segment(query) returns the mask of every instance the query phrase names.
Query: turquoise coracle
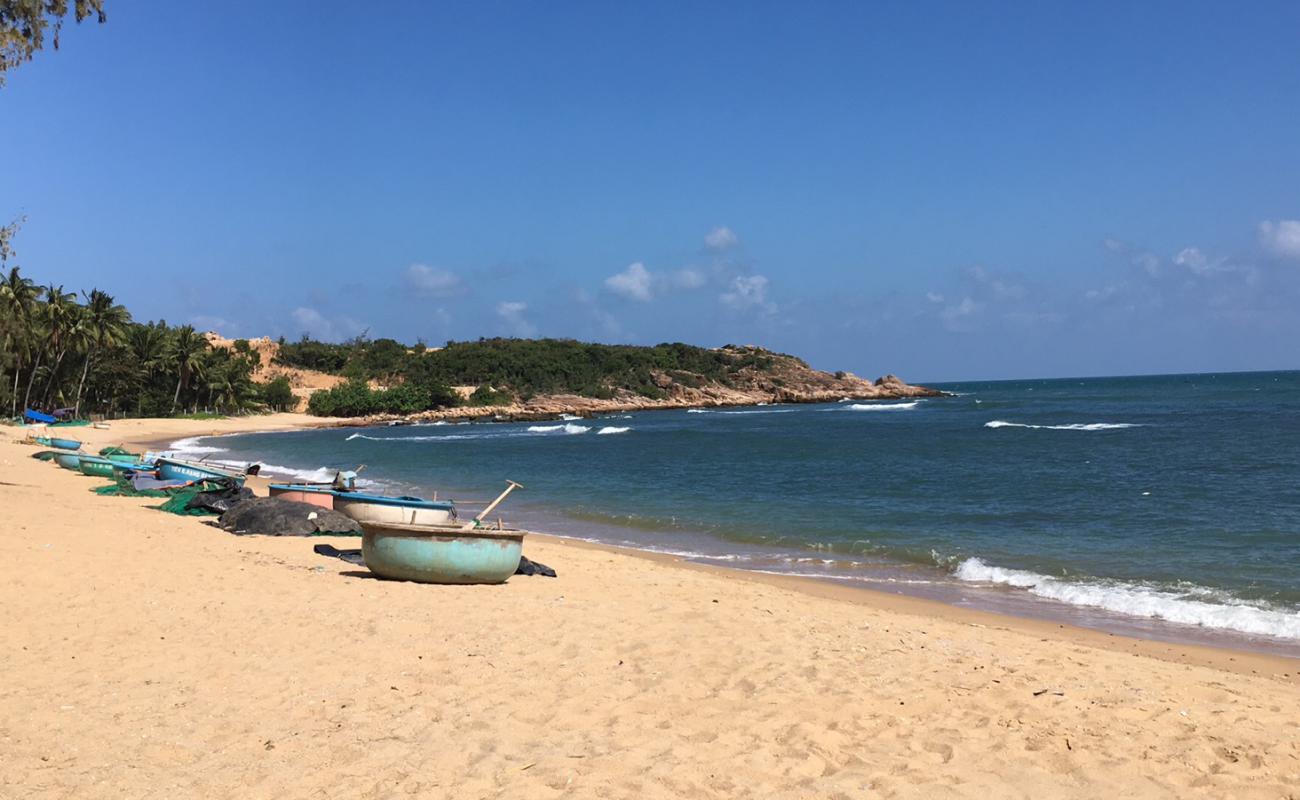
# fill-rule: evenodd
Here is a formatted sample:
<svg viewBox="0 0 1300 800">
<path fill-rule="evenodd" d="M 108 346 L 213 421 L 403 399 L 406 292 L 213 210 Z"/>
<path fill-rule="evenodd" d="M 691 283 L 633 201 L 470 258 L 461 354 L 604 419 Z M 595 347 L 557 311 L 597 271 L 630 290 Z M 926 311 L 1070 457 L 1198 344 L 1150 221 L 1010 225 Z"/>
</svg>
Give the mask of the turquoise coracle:
<svg viewBox="0 0 1300 800">
<path fill-rule="evenodd" d="M 380 577 L 426 583 L 453 584 L 502 583 L 517 570 L 522 553 L 523 531 L 481 529 L 464 530 L 458 526 L 427 526 L 365 523 L 362 548 L 366 566 Z"/>
</svg>

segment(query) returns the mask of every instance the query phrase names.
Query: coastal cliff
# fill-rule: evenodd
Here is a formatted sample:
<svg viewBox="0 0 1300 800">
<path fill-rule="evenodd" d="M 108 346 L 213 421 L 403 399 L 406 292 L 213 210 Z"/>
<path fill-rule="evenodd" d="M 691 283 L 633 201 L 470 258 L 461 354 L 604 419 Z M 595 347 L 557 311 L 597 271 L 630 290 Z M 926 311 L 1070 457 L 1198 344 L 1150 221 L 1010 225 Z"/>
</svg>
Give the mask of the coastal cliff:
<svg viewBox="0 0 1300 800">
<path fill-rule="evenodd" d="M 291 343 L 263 338 L 232 343 L 208 333 L 209 340 L 255 353 L 257 366 L 254 382 L 287 381 L 302 408 L 317 416 L 345 417 L 364 423 L 477 419 L 534 420 L 655 409 L 833 402 L 845 399 L 875 400 L 941 396 L 944 392 L 908 384 L 890 374 L 873 381 L 848 373 L 815 370 L 800 358 L 750 345 L 728 345 L 711 349 L 676 342 L 650 346 L 612 345 L 557 339 L 484 339 L 468 342 L 449 342 L 445 347 L 409 346 L 393 340 L 357 340 L 339 345 L 305 339 Z"/>
<path fill-rule="evenodd" d="M 799 403 L 823 403 L 844 400 L 881 400 L 945 396 L 944 392 L 924 386 L 907 384 L 891 373 L 872 381 L 847 372 L 832 373 L 814 369 L 800 359 L 754 347 L 727 346 L 716 351 L 733 360 L 735 369 L 717 377 L 681 370 L 653 370 L 651 374 L 658 396 L 623 388 L 613 390 L 610 397 L 594 397 L 568 392 L 541 393 L 496 406 L 467 405 L 408 414 L 379 414 L 366 417 L 364 422 L 421 421 L 477 419 L 532 420 L 552 419 L 563 415 L 590 416 L 631 411 Z M 463 396 L 469 397 L 474 386 L 456 386 Z"/>
</svg>

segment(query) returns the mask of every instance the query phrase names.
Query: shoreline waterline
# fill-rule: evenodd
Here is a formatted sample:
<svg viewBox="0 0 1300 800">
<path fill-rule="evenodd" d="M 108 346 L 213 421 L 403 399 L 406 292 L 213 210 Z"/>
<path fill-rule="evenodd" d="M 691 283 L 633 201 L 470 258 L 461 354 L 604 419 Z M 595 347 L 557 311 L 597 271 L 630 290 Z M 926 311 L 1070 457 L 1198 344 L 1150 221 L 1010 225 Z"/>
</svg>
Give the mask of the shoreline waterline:
<svg viewBox="0 0 1300 800">
<path fill-rule="evenodd" d="M 1189 624 L 1160 617 L 1183 608 L 1167 604 L 1182 599 L 1122 586 L 1122 601 L 1149 608 L 1154 603 L 1166 603 L 1143 615 L 1127 614 L 1106 605 L 1113 597 L 1095 592 L 1081 604 L 1062 599 L 1051 591 L 1034 592 L 1039 583 L 1058 590 L 1051 576 L 1002 568 L 973 557 L 946 569 L 938 564 L 910 563 L 879 556 L 852 556 L 724 540 L 695 530 L 687 540 L 677 530 L 671 543 L 651 532 L 622 526 L 610 521 L 592 522 L 526 498 L 515 501 L 505 513 L 513 523 L 550 536 L 666 556 L 707 567 L 822 583 L 891 596 L 907 596 L 1024 619 L 1062 624 L 1151 641 L 1226 648 L 1235 651 L 1300 657 L 1300 640 L 1225 627 Z M 268 474 L 291 479 L 325 479 L 330 468 L 300 464 L 272 453 L 273 460 L 289 462 L 288 466 L 267 465 Z M 1234 614 L 1228 624 L 1249 625 L 1268 610 L 1218 604 L 1194 609 L 1197 613 Z M 404 482 L 391 488 L 405 492 L 426 491 L 431 487 Z M 1264 617 L 1265 624 L 1290 623 L 1290 617 Z M 172 440 L 169 444 L 196 445 L 202 437 L 186 437 L 187 441 Z M 440 497 L 457 496 L 458 492 L 442 487 Z M 489 493 L 492 487 L 483 486 L 474 495 Z M 355 432 L 337 431 L 351 439 Z M 1077 594 L 1078 584 L 1065 587 Z M 382 431 L 384 426 L 362 430 Z M 541 432 L 559 436 L 564 432 Z"/>
</svg>

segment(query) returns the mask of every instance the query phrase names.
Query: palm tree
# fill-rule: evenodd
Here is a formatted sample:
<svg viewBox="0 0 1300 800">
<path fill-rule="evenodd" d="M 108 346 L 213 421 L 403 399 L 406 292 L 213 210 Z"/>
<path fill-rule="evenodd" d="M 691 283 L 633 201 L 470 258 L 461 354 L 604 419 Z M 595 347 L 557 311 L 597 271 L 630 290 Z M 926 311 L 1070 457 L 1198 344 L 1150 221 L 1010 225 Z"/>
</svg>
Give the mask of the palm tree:
<svg viewBox="0 0 1300 800">
<path fill-rule="evenodd" d="M 178 378 L 172 404 L 172 413 L 175 413 L 182 388 L 193 373 L 202 367 L 202 356 L 208 345 L 206 340 L 188 324 L 177 329 L 169 344 L 168 351 L 169 358 L 177 372 Z"/>
<path fill-rule="evenodd" d="M 117 346 L 124 340 L 130 316 L 125 306 L 116 304 L 112 296 L 94 288 L 86 297 L 87 302 L 83 316 L 83 323 L 88 344 L 87 351 L 80 380 L 77 388 L 74 414 L 79 416 L 82 392 L 91 363 L 100 349 Z"/>
<path fill-rule="evenodd" d="M 42 396 L 48 404 L 52 399 L 52 392 L 62 363 L 67 351 L 76 341 L 80 334 L 80 316 L 81 308 L 75 301 L 75 294 L 70 292 L 65 293 L 62 286 L 55 288 L 52 284 L 45 288 L 45 320 L 48 327 L 48 338 L 49 350 L 55 354 L 55 361 L 51 366 L 45 389 Z"/>
<path fill-rule="evenodd" d="M 169 351 L 169 339 L 164 324 L 151 323 L 144 325 L 132 326 L 130 334 L 129 348 L 142 374 L 140 376 L 142 384 L 151 385 L 157 372 L 170 370 Z M 144 390 L 136 393 L 137 400 L 136 415 L 143 414 Z"/>
<path fill-rule="evenodd" d="M 11 415 L 17 416 L 17 391 L 22 362 L 19 354 L 20 344 L 25 350 L 30 339 L 30 328 L 39 293 L 34 282 L 21 276 L 19 267 L 14 266 L 0 280 L 0 310 L 5 314 L 4 339 L 5 345 L 4 352 L 14 354 L 14 371 L 11 395 L 12 404 Z"/>
</svg>

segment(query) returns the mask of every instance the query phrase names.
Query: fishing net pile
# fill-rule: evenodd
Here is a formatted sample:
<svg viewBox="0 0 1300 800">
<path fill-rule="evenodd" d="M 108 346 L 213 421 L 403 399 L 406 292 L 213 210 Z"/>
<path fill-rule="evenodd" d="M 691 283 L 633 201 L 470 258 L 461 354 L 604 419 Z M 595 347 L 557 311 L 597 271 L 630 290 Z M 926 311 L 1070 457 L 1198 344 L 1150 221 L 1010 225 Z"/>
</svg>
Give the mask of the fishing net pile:
<svg viewBox="0 0 1300 800">
<path fill-rule="evenodd" d="M 278 498 L 253 498 L 234 505 L 218 519 L 218 525 L 224 529 L 236 534 L 283 536 L 361 535 L 361 527 L 357 521 L 336 511 L 305 503 L 285 500 Z"/>
</svg>

